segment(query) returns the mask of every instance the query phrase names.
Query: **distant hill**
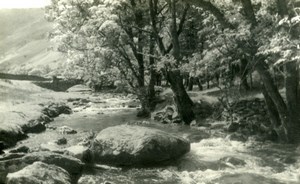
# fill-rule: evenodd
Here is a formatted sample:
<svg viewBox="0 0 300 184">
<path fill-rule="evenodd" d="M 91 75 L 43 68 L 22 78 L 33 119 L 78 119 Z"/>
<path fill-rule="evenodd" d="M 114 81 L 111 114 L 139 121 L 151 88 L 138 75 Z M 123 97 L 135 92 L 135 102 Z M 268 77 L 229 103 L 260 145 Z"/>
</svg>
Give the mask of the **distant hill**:
<svg viewBox="0 0 300 184">
<path fill-rule="evenodd" d="M 48 22 L 44 19 L 44 10 L 39 8 L 40 9 L 0 9 L 0 72 L 19 74 L 44 75 L 52 72 L 61 65 L 64 59 L 62 54 L 51 49 L 51 44 L 47 37 L 48 33 L 52 30 L 52 23 Z"/>
</svg>

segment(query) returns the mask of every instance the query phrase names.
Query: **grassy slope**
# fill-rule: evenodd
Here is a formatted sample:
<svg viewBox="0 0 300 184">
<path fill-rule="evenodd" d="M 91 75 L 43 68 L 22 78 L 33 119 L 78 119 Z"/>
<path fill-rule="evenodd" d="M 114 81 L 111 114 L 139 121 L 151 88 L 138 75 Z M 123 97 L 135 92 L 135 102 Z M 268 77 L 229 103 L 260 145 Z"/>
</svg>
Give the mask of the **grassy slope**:
<svg viewBox="0 0 300 184">
<path fill-rule="evenodd" d="M 0 47 L 0 72 L 21 73 L 25 70 L 41 69 L 47 65 L 52 69 L 56 68 L 58 64 L 62 59 L 62 55 L 49 49 L 51 46 L 49 41 L 47 37 L 48 32 L 52 30 L 52 24 L 48 22 L 44 19 L 44 9 L 14 9 L 10 10 L 4 9 L 0 11 L 0 40 L 1 38 Z"/>
</svg>

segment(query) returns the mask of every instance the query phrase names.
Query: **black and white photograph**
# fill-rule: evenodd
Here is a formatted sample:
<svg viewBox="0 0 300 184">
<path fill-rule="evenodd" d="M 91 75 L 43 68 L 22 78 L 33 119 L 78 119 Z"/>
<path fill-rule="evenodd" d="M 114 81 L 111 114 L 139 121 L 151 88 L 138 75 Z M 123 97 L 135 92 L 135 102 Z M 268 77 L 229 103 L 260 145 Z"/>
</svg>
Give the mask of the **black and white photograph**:
<svg viewBox="0 0 300 184">
<path fill-rule="evenodd" d="M 0 184 L 300 184 L 300 0 L 0 0 Z"/>
</svg>

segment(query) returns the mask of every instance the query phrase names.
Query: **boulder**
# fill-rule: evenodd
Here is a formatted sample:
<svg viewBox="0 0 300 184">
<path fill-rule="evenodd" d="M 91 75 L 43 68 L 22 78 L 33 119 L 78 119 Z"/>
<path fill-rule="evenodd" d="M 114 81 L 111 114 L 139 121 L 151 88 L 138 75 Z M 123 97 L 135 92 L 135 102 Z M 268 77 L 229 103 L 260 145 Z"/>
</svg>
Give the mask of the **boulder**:
<svg viewBox="0 0 300 184">
<path fill-rule="evenodd" d="M 46 130 L 46 126 L 42 123 L 37 120 L 30 120 L 28 123 L 22 126 L 22 130 L 26 133 L 38 133 L 42 132 Z"/>
<path fill-rule="evenodd" d="M 18 171 L 29 165 L 33 164 L 35 162 L 39 161 L 43 162 L 47 164 L 51 164 L 60 167 L 69 172 L 70 175 L 75 176 L 79 175 L 81 172 L 83 167 L 83 163 L 80 160 L 70 156 L 64 155 L 59 154 L 47 151 L 43 151 L 39 152 L 35 152 L 29 153 L 26 156 L 20 155 L 22 157 L 11 158 L 13 159 L 8 159 L 0 161 L 0 183 L 5 183 L 6 174 Z"/>
<path fill-rule="evenodd" d="M 21 127 L 17 125 L 14 125 L 2 124 L 0 128 L 0 141 L 4 143 L 5 148 L 12 146 L 13 146 L 19 141 L 28 137 L 24 132 L 23 132 Z"/>
<path fill-rule="evenodd" d="M 66 126 L 61 126 L 63 127 L 58 127 L 57 130 L 60 134 L 75 134 L 78 132 L 70 127 Z"/>
<path fill-rule="evenodd" d="M 41 161 L 48 164 L 53 164 L 57 166 L 61 167 L 70 173 L 75 175 L 81 173 L 83 164 L 80 160 L 66 155 L 57 154 L 57 153 L 50 152 L 44 151 L 46 152 L 34 152 L 23 157 L 24 162 L 28 163 L 32 163 L 36 161 Z"/>
<path fill-rule="evenodd" d="M 98 134 L 93 143 L 91 149 L 95 162 L 107 164 L 111 165 L 126 166 L 134 166 L 155 165 L 161 163 L 161 162 L 175 159 L 190 151 L 190 143 L 186 140 L 182 138 L 157 129 L 145 127 L 125 125 L 116 126 L 107 128 L 103 130 Z"/>
<path fill-rule="evenodd" d="M 20 146 L 16 148 L 9 151 L 11 153 L 28 153 L 30 149 L 28 148 L 30 147 L 24 146 Z"/>
<path fill-rule="evenodd" d="M 45 114 L 41 114 L 39 118 L 36 120 L 43 123 L 44 124 L 45 124 L 49 123 L 53 121 L 53 118 L 51 118 Z"/>
<path fill-rule="evenodd" d="M 4 153 L 4 151 L 3 151 L 5 148 L 5 143 L 1 141 L 0 142 L 0 155 Z"/>
<path fill-rule="evenodd" d="M 69 155 L 73 156 L 74 157 L 79 159 L 84 162 L 89 162 L 93 159 L 91 159 L 91 155 L 89 150 L 88 147 L 81 145 L 74 145 L 76 146 L 72 146 L 64 149 L 69 153 Z"/>
<path fill-rule="evenodd" d="M 26 167 L 19 171 L 13 173 L 9 173 L 7 176 L 7 184 L 18 184 L 22 183 L 27 184 L 25 183 L 36 184 L 47 183 L 52 184 L 50 183 L 61 184 L 69 184 L 71 183 L 71 179 L 68 172 L 61 168 L 53 165 L 49 165 L 41 162 L 36 162 Z"/>
<path fill-rule="evenodd" d="M 61 138 L 55 141 L 56 144 L 59 145 L 63 145 L 67 144 L 67 139 L 64 137 Z"/>
</svg>

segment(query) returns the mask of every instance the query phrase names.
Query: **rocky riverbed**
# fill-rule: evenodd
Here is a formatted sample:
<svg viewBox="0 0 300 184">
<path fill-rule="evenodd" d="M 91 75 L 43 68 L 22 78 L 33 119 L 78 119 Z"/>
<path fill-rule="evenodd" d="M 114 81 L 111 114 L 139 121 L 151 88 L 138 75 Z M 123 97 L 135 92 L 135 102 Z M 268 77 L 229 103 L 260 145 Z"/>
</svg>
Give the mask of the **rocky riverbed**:
<svg viewBox="0 0 300 184">
<path fill-rule="evenodd" d="M 17 142 L 16 146 L 4 150 L 5 154 L 0 156 L 0 183 L 38 183 L 46 180 L 64 183 L 189 183 L 200 183 L 206 184 L 221 183 L 228 184 L 232 183 L 287 184 L 294 184 L 299 183 L 300 162 L 299 148 L 292 145 L 283 145 L 264 140 L 264 142 L 258 141 L 252 136 L 247 136 L 247 140 L 237 136 L 229 136 L 236 133 L 228 132 L 228 122 L 222 121 L 207 122 L 198 126 L 189 127 L 174 123 L 161 124 L 153 120 L 139 119 L 135 116 L 138 108 L 138 104 L 134 96 L 130 95 L 106 94 L 97 94 L 85 91 L 62 93 L 56 93 L 31 86 L 29 91 L 27 84 L 18 91 L 7 92 L 8 97 L 14 93 L 16 96 L 5 102 L 9 108 L 1 107 L 1 113 L 6 114 L 17 112 L 26 116 L 18 116 L 19 120 L 27 122 L 15 124 L 21 127 L 32 119 L 37 119 L 46 112 L 45 108 L 57 107 L 63 101 L 65 109 L 72 110 L 71 114 L 60 114 L 50 122 L 45 124 L 46 130 L 40 133 L 33 133 L 27 132 L 27 138 Z M 172 146 L 168 148 L 160 147 L 160 139 L 166 146 L 171 138 L 155 138 L 154 134 L 149 134 L 144 130 L 146 141 L 137 141 L 134 137 L 126 137 L 134 143 L 128 144 L 117 138 L 127 135 L 125 130 L 127 126 L 140 127 L 147 130 L 164 131 L 167 136 L 174 137 L 186 141 L 186 149 L 180 146 L 178 157 L 160 153 L 170 153 L 168 149 L 175 153 Z M 130 156 L 132 153 L 138 155 L 139 151 L 150 153 L 150 157 L 164 162 L 151 166 L 142 167 L 138 164 L 124 167 L 125 163 L 135 163 L 140 157 Z M 95 153 L 112 159 L 103 161 L 95 157 Z M 119 130 L 113 131 L 116 135 L 107 134 L 112 126 Z M 8 87 L 20 86 L 20 83 L 13 81 Z M 106 143 L 99 147 L 95 145 L 95 140 Z M 128 154 L 118 154 L 123 149 L 128 151 Z M 112 136 L 114 137 L 108 142 L 103 139 Z M 141 136 L 141 134 L 130 133 L 130 135 Z M 7 124 L 10 119 L 5 118 Z M 116 156 L 122 156 L 121 160 Z M 27 96 L 23 95 L 27 91 Z M 134 131 L 140 133 L 144 131 Z M 113 145 L 107 147 L 103 145 Z M 91 148 L 101 148 L 96 150 Z"/>
</svg>

